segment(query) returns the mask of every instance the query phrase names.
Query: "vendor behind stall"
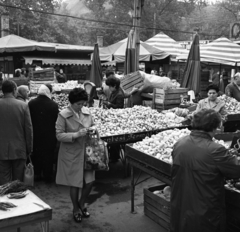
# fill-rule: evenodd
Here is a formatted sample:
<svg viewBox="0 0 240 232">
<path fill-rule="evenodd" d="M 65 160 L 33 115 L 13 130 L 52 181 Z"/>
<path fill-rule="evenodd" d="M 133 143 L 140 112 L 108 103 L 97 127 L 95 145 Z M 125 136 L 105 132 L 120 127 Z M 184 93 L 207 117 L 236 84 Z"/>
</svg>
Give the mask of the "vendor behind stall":
<svg viewBox="0 0 240 232">
<path fill-rule="evenodd" d="M 225 207 L 224 184 L 224 178 L 226 177 L 235 179 L 240 177 L 240 166 L 237 157 L 232 154 L 223 146 L 213 141 L 212 139 L 217 129 L 221 124 L 221 119 L 220 114 L 211 109 L 203 109 L 194 114 L 192 124 L 193 130 L 191 134 L 180 139 L 174 146 L 172 154 L 173 159 L 172 172 L 171 216 L 170 232 L 225 232 Z"/>
<path fill-rule="evenodd" d="M 240 74 L 239 72 L 234 75 L 233 82 L 227 85 L 225 90 L 225 94 L 230 97 L 234 98 L 238 101 L 240 101 Z"/>
<path fill-rule="evenodd" d="M 225 103 L 222 101 L 218 99 L 219 87 L 216 85 L 212 84 L 208 86 L 206 90 L 207 90 L 208 97 L 199 101 L 196 111 L 198 111 L 204 109 L 212 109 L 219 113 L 220 113 L 221 116 L 225 116 L 227 113 L 225 109 Z"/>
</svg>

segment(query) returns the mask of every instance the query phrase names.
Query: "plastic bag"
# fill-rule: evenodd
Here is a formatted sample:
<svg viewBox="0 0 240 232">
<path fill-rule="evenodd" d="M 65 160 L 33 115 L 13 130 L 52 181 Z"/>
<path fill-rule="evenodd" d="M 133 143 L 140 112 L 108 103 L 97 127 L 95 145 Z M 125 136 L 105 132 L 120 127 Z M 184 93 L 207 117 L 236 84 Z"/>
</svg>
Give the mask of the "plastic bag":
<svg viewBox="0 0 240 232">
<path fill-rule="evenodd" d="M 104 141 L 99 138 L 99 135 L 97 131 L 93 132 L 89 132 L 87 135 L 86 143 L 85 144 L 85 156 L 84 169 L 87 170 L 95 170 L 95 171 L 99 170 L 104 171 L 108 171 L 109 169 L 108 163 L 109 163 L 108 153 L 107 149 L 106 144 Z"/>
<path fill-rule="evenodd" d="M 166 77 L 162 77 L 155 75 L 148 74 L 141 71 L 142 72 L 140 72 L 143 78 L 144 78 L 143 85 L 140 89 L 141 89 L 141 92 L 146 93 L 152 93 L 153 92 L 153 88 L 158 88 L 163 89 L 165 90 L 170 89 L 174 86 L 173 85 L 170 79 L 171 78 Z"/>
<path fill-rule="evenodd" d="M 28 157 L 30 161 L 28 164 L 25 164 L 24 174 L 23 181 L 26 186 L 34 186 L 34 169 L 31 159 L 30 154 Z"/>
</svg>

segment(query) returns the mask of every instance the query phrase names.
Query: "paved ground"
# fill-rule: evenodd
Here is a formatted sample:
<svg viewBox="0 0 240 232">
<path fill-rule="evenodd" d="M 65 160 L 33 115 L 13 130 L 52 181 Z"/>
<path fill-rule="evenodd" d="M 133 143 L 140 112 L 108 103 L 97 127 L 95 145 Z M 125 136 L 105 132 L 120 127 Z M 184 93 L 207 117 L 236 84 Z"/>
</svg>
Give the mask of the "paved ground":
<svg viewBox="0 0 240 232">
<path fill-rule="evenodd" d="M 75 223 L 72 218 L 72 207 L 68 192 L 68 188 L 64 186 L 58 186 L 55 184 L 46 184 L 43 182 L 37 182 L 34 190 L 32 191 L 35 193 L 43 200 L 51 206 L 53 210 L 53 218 L 50 223 L 50 232 L 57 232 L 126 232 L 164 232 L 159 225 L 144 215 L 143 200 L 143 188 L 157 185 L 160 182 L 153 178 L 140 184 L 136 187 L 135 200 L 135 206 L 136 214 L 130 213 L 130 178 L 123 178 L 122 164 L 120 163 L 110 165 L 110 172 L 98 172 L 96 176 L 96 182 L 93 190 L 89 198 L 89 212 L 91 213 L 91 217 L 83 220 L 81 224 Z M 40 232 L 41 228 L 40 224 L 34 224 L 34 225 L 23 227 L 20 231 L 27 232 Z M 7 232 L 14 232 L 12 230 Z"/>
</svg>

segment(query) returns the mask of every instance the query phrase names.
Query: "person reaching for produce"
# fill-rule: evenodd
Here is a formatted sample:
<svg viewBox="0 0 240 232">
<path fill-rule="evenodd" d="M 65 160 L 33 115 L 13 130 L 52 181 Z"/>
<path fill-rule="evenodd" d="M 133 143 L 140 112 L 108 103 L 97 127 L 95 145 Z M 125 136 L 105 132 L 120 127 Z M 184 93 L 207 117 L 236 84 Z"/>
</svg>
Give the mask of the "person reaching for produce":
<svg viewBox="0 0 240 232">
<path fill-rule="evenodd" d="M 124 94 L 123 90 L 120 87 L 120 80 L 118 78 L 114 77 L 109 77 L 106 81 L 106 85 L 109 86 L 110 91 L 111 93 L 109 98 L 108 101 L 103 102 L 104 105 L 108 108 L 113 108 L 115 109 L 120 108 L 124 108 Z"/>
<path fill-rule="evenodd" d="M 171 213 L 170 232 L 225 232 L 225 206 L 224 185 L 225 177 L 235 179 L 240 177 L 240 165 L 236 156 L 223 146 L 213 141 L 213 137 L 217 129 L 221 124 L 221 115 L 212 109 L 202 109 L 193 115 L 192 125 L 193 131 L 188 135 L 178 140 L 173 147 L 172 156 L 173 160 L 172 171 Z"/>
<path fill-rule="evenodd" d="M 91 191 L 95 175 L 94 171 L 90 171 L 84 170 L 84 163 L 85 145 L 87 130 L 93 126 L 93 119 L 88 108 L 85 106 L 88 100 L 87 92 L 81 88 L 74 88 L 69 94 L 68 98 L 69 98 L 70 105 L 59 113 L 56 125 L 57 140 L 61 142 L 58 159 L 56 182 L 57 184 L 70 186 L 70 196 L 73 206 L 73 218 L 78 223 L 82 222 L 82 217 L 89 217 L 90 215 L 85 206 L 86 200 Z M 79 200 L 79 193 L 81 193 L 81 196 Z"/>
<path fill-rule="evenodd" d="M 239 72 L 234 75 L 233 82 L 227 85 L 225 89 L 225 94 L 230 97 L 234 98 L 238 101 L 240 101 L 240 72 Z"/>
<path fill-rule="evenodd" d="M 219 87 L 215 85 L 212 84 L 208 86 L 206 90 L 207 90 L 208 97 L 199 101 L 196 111 L 198 111 L 202 109 L 212 109 L 219 113 L 223 118 L 227 113 L 225 109 L 225 102 L 222 101 L 218 99 Z"/>
</svg>

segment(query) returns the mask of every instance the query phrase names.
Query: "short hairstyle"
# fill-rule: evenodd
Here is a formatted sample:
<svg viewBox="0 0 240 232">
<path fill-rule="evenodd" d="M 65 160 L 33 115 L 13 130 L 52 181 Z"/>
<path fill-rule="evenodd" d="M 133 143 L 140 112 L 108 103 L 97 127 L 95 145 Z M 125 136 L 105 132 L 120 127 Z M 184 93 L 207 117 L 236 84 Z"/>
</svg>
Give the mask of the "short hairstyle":
<svg viewBox="0 0 240 232">
<path fill-rule="evenodd" d="M 11 80 L 5 80 L 4 82 L 3 80 L 2 87 L 2 91 L 4 94 L 9 93 L 13 93 L 16 89 L 17 91 L 17 86 L 15 82 Z"/>
<path fill-rule="evenodd" d="M 211 132 L 216 129 L 221 125 L 221 117 L 219 113 L 211 109 L 202 109 L 194 114 L 193 116 L 192 123 L 192 128 L 195 130 L 202 130 L 206 132 Z"/>
<path fill-rule="evenodd" d="M 114 75 L 114 72 L 110 70 L 107 70 L 106 73 L 106 78 L 110 77 L 108 76 Z"/>
<path fill-rule="evenodd" d="M 70 91 L 68 98 L 70 103 L 73 104 L 80 101 L 88 101 L 88 95 L 87 93 L 84 89 L 80 88 L 74 88 L 74 89 Z"/>
<path fill-rule="evenodd" d="M 118 78 L 114 77 L 110 77 L 105 81 L 107 82 L 105 82 L 107 86 L 115 87 L 113 86 L 115 86 L 117 90 L 120 86 L 120 80 Z"/>
<path fill-rule="evenodd" d="M 51 84 L 45 84 L 46 88 L 47 86 L 50 91 L 51 94 L 53 89 Z"/>
<path fill-rule="evenodd" d="M 215 90 L 218 94 L 219 90 L 219 87 L 217 85 L 211 84 L 207 87 L 206 91 L 208 92 L 210 90 Z"/>
</svg>

